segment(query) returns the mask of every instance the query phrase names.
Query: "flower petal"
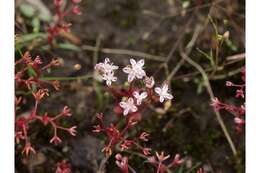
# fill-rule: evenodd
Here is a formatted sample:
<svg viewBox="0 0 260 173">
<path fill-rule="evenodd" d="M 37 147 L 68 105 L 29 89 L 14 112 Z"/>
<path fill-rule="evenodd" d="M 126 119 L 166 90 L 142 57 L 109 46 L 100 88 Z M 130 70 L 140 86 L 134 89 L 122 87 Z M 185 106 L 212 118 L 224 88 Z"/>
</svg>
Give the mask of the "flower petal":
<svg viewBox="0 0 260 173">
<path fill-rule="evenodd" d="M 137 98 L 139 97 L 139 93 L 136 91 L 134 91 L 133 94 L 134 97 Z"/>
<path fill-rule="evenodd" d="M 125 102 L 121 102 L 119 103 L 120 107 L 125 108 L 126 107 L 126 103 Z"/>
<path fill-rule="evenodd" d="M 128 76 L 128 81 L 129 83 L 133 81 L 135 77 L 134 75 L 130 73 Z"/>
<path fill-rule="evenodd" d="M 167 93 L 167 95 L 166 93 L 164 97 L 170 100 L 174 98 L 173 97 L 172 95 Z"/>
<path fill-rule="evenodd" d="M 135 60 L 131 58 L 130 61 L 131 65 L 134 66 L 136 65 L 136 61 Z"/>
<path fill-rule="evenodd" d="M 162 89 L 160 87 L 156 87 L 155 90 L 155 91 L 159 96 L 161 93 Z"/>
<path fill-rule="evenodd" d="M 138 61 L 137 64 L 137 65 L 142 67 L 143 65 L 144 67 L 144 59 L 142 59 Z"/>
<path fill-rule="evenodd" d="M 131 110 L 132 112 L 136 112 L 137 111 L 137 107 L 135 106 L 133 106 Z"/>
<path fill-rule="evenodd" d="M 124 108 L 123 115 L 126 116 L 128 114 L 129 110 L 127 107 L 125 110 Z"/>
<path fill-rule="evenodd" d="M 168 85 L 166 84 L 164 84 L 162 88 L 163 91 L 167 92 L 168 90 Z"/>
<path fill-rule="evenodd" d="M 164 97 L 160 96 L 160 102 L 163 103 L 164 99 Z"/>
</svg>

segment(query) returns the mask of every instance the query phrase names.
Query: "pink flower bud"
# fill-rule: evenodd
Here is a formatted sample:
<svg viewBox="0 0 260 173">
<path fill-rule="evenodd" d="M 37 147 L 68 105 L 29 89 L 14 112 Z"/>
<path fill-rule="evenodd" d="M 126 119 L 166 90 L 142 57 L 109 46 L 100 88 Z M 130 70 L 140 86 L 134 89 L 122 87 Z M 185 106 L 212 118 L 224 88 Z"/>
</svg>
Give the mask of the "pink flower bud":
<svg viewBox="0 0 260 173">
<path fill-rule="evenodd" d="M 180 159 L 180 154 L 176 154 L 172 162 L 173 167 L 174 166 L 178 166 L 183 163 L 184 160 L 182 159 Z"/>
<path fill-rule="evenodd" d="M 124 140 L 124 141 L 120 146 L 120 147 L 122 151 L 128 149 L 129 149 L 129 146 L 130 148 L 133 143 L 133 141 L 131 140 Z"/>
<path fill-rule="evenodd" d="M 148 141 L 148 138 L 146 138 L 150 135 L 148 133 L 144 132 L 143 131 L 139 137 L 139 139 L 143 140 L 144 141 Z"/>
<path fill-rule="evenodd" d="M 92 130 L 92 132 L 97 133 L 101 132 L 101 130 L 102 130 L 100 125 L 95 125 L 94 128 L 96 129 Z"/>
<path fill-rule="evenodd" d="M 72 8 L 72 12 L 77 15 L 80 15 L 81 14 L 81 10 L 80 10 L 79 6 L 75 6 Z"/>
<path fill-rule="evenodd" d="M 22 152 L 22 154 L 25 153 L 27 157 L 30 153 L 36 154 L 36 152 L 33 147 L 32 147 L 30 143 L 26 143 L 26 144 Z"/>
<path fill-rule="evenodd" d="M 221 108 L 221 103 L 216 96 L 213 100 L 212 98 L 212 101 L 211 106 L 213 106 L 215 111 L 218 112 Z"/>
<path fill-rule="evenodd" d="M 72 115 L 71 112 L 70 108 L 67 106 L 66 106 L 63 108 L 62 115 L 69 117 Z"/>
<path fill-rule="evenodd" d="M 77 126 L 74 126 L 70 128 L 69 127 L 68 131 L 72 136 L 76 136 L 77 131 L 76 130 Z"/>
<path fill-rule="evenodd" d="M 54 135 L 52 139 L 51 138 L 50 143 L 55 143 L 53 144 L 57 145 L 63 141 L 56 135 Z"/>
<path fill-rule="evenodd" d="M 39 89 L 37 92 L 33 93 L 32 93 L 35 99 L 35 100 L 39 102 L 43 97 L 48 96 L 49 96 L 48 89 Z"/>
<path fill-rule="evenodd" d="M 157 151 L 156 153 L 157 159 L 161 162 L 168 159 L 170 156 L 170 155 L 165 156 L 163 150 L 160 155 Z"/>
</svg>

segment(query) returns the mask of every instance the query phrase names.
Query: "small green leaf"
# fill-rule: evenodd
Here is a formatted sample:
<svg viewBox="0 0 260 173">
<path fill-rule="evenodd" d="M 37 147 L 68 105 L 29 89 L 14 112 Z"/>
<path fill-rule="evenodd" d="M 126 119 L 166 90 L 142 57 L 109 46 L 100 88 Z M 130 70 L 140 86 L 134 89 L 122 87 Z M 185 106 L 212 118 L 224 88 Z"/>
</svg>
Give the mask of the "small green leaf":
<svg viewBox="0 0 260 173">
<path fill-rule="evenodd" d="M 50 22 L 52 20 L 52 16 L 48 15 L 40 15 L 39 13 L 39 19 L 44 22 Z"/>
<path fill-rule="evenodd" d="M 56 46 L 59 48 L 68 50 L 79 51 L 81 50 L 80 47 L 77 46 L 73 44 L 67 43 L 60 43 Z"/>
<path fill-rule="evenodd" d="M 21 4 L 19 8 L 22 14 L 25 16 L 29 18 L 33 17 L 36 11 L 31 5 L 25 4 Z"/>
<path fill-rule="evenodd" d="M 38 33 L 40 29 L 40 22 L 39 18 L 35 17 L 34 19 L 33 17 L 32 23 L 33 31 L 34 33 Z"/>
</svg>

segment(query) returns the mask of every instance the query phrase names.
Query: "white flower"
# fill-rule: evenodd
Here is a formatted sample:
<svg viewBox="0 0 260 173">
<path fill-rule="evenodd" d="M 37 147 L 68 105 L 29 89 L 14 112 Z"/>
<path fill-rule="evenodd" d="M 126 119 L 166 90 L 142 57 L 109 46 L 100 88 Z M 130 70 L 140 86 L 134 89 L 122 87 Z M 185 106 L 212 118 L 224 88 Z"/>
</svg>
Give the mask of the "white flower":
<svg viewBox="0 0 260 173">
<path fill-rule="evenodd" d="M 136 91 L 132 93 L 134 94 L 133 95 L 136 99 L 137 105 L 141 105 L 143 98 L 144 100 L 147 96 L 147 92 L 143 92 L 140 94 Z"/>
<path fill-rule="evenodd" d="M 115 77 L 113 72 L 109 73 L 104 73 L 102 77 L 103 80 L 105 80 L 107 85 L 110 86 L 111 86 L 112 82 L 115 82 L 117 79 L 117 77 Z"/>
<path fill-rule="evenodd" d="M 144 82 L 147 88 L 153 88 L 153 87 L 155 83 L 154 79 L 151 75 L 151 77 L 147 77 L 147 75 L 144 80 Z"/>
<path fill-rule="evenodd" d="M 161 87 L 157 87 L 156 86 L 155 91 L 160 97 L 160 102 L 162 102 L 166 99 L 170 100 L 174 97 L 169 93 L 168 92 L 168 85 L 166 84 L 162 84 L 164 85 L 160 88 Z"/>
<path fill-rule="evenodd" d="M 102 73 L 108 73 L 115 72 L 113 71 L 118 69 L 118 66 L 113 65 L 113 63 L 109 61 L 111 60 L 109 58 L 105 58 L 105 59 L 104 63 L 100 63 L 96 64 L 95 69 L 98 70 L 102 71 Z"/>
<path fill-rule="evenodd" d="M 119 103 L 120 107 L 122 107 L 124 109 L 123 114 L 125 116 L 130 112 L 136 112 L 137 110 L 137 108 L 134 104 L 134 99 L 130 97 L 130 99 L 129 97 L 126 101 L 122 101 Z"/>
<path fill-rule="evenodd" d="M 144 61 L 142 58 L 141 60 L 137 62 L 133 59 L 130 59 L 131 66 L 130 67 L 128 66 L 124 68 L 123 69 L 124 72 L 128 74 L 128 81 L 129 83 L 133 81 L 135 78 L 142 79 L 145 75 L 146 77 L 146 74 L 144 70 L 143 71 Z"/>
<path fill-rule="evenodd" d="M 113 63 L 109 61 L 111 60 L 108 58 L 106 58 L 104 62 L 105 63 L 99 63 L 95 65 L 95 70 L 97 70 L 102 77 L 103 80 L 105 80 L 107 85 L 109 86 L 118 79 L 114 75 L 114 71 L 118 69 L 118 66 L 113 65 Z"/>
</svg>

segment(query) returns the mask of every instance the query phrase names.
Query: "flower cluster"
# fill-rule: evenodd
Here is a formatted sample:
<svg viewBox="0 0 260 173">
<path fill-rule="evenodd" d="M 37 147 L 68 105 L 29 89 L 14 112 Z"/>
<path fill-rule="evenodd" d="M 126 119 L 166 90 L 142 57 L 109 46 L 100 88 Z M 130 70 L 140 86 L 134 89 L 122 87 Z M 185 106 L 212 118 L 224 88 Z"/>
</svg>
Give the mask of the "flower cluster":
<svg viewBox="0 0 260 173">
<path fill-rule="evenodd" d="M 44 66 L 42 66 L 43 63 L 40 57 L 32 58 L 28 52 L 26 52 L 21 59 L 17 60 L 15 64 L 15 84 L 16 88 L 15 107 L 15 138 L 17 144 L 23 145 L 22 153 L 24 153 L 27 155 L 30 153 L 36 153 L 35 149 L 32 147 L 29 135 L 30 130 L 30 126 L 36 121 L 40 122 L 45 126 L 49 125 L 53 128 L 54 134 L 52 138 L 50 139 L 50 143 L 58 144 L 62 141 L 58 135 L 58 130 L 67 131 L 70 135 L 75 136 L 76 134 L 76 125 L 69 128 L 62 127 L 59 123 L 60 119 L 69 117 L 72 115 L 70 110 L 68 106 L 65 106 L 61 112 L 56 115 L 52 115 L 46 112 L 42 115 L 40 115 L 39 110 L 39 106 L 43 99 L 49 95 L 48 85 L 52 85 L 54 89 L 59 90 L 60 86 L 59 81 L 49 81 L 41 80 L 42 72 L 54 66 L 58 66 L 60 64 L 57 59 L 53 59 L 51 62 Z M 20 109 L 25 103 L 26 100 L 32 98 L 34 101 L 34 106 L 27 115 L 21 114 Z M 31 74 L 28 75 L 29 71 Z"/>
<path fill-rule="evenodd" d="M 169 92 L 169 86 L 165 81 L 160 87 L 155 87 L 155 82 L 153 77 L 148 77 L 144 69 L 144 59 L 137 61 L 133 59 L 130 59 L 130 65 L 123 68 L 123 72 L 127 74 L 128 87 L 122 87 L 113 85 L 112 83 L 117 81 L 115 73 L 120 67 L 114 65 L 107 57 L 104 62 L 96 64 L 95 69 L 96 71 L 106 83 L 108 92 L 112 94 L 116 101 L 114 108 L 114 112 L 118 120 L 114 123 L 111 123 L 110 126 L 106 127 L 104 121 L 104 114 L 102 113 L 97 114 L 98 124 L 94 126 L 93 132 L 98 133 L 102 133 L 106 135 L 106 144 L 102 151 L 106 157 L 110 157 L 114 151 L 122 151 L 129 150 L 138 152 L 149 160 L 151 158 L 152 149 L 141 145 L 143 143 L 148 141 L 149 134 L 145 132 L 141 132 L 140 134 L 133 137 L 130 136 L 130 131 L 139 123 L 142 118 L 142 111 L 149 106 L 157 102 L 165 103 L 163 102 L 168 101 L 174 98 Z M 128 173 L 129 166 L 128 163 L 128 157 L 124 156 L 124 157 L 120 154 L 116 154 L 116 163 L 117 165 L 123 173 Z M 163 168 L 162 160 L 159 160 L 160 173 L 163 173 L 161 166 Z M 175 160 L 177 164 L 178 154 Z M 157 162 L 156 160 L 153 164 L 154 166 Z"/>
<path fill-rule="evenodd" d="M 227 111 L 234 115 L 234 120 L 236 127 L 237 132 L 241 132 L 244 126 L 245 122 L 244 118 L 245 114 L 245 105 L 244 101 L 245 97 L 245 66 L 242 70 L 241 74 L 241 78 L 243 82 L 243 84 L 234 84 L 233 82 L 229 81 L 226 82 L 226 86 L 228 87 L 232 87 L 236 88 L 236 93 L 235 98 L 240 99 L 238 98 L 243 99 L 243 104 L 242 104 L 238 106 L 232 104 L 228 104 L 220 101 L 217 97 L 212 100 L 212 104 L 211 104 L 214 108 L 214 110 L 218 112 L 218 111 L 222 110 L 222 109 Z"/>
<path fill-rule="evenodd" d="M 69 6 L 66 10 L 64 6 L 65 5 L 65 1 L 63 0 L 53 0 L 53 1 L 55 8 L 55 14 L 53 23 L 49 26 L 48 31 L 48 41 L 50 44 L 52 43 L 54 38 L 61 32 L 69 32 L 71 24 L 66 21 L 65 18 L 67 16 L 71 14 L 80 15 L 81 13 L 81 11 L 78 5 L 81 1 L 82 0 L 71 0 L 70 8 Z"/>
</svg>

